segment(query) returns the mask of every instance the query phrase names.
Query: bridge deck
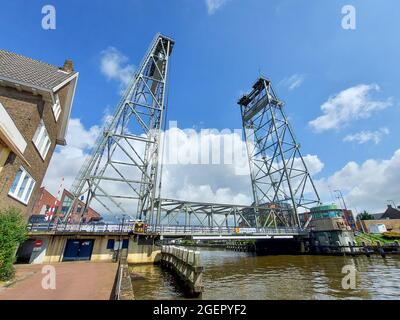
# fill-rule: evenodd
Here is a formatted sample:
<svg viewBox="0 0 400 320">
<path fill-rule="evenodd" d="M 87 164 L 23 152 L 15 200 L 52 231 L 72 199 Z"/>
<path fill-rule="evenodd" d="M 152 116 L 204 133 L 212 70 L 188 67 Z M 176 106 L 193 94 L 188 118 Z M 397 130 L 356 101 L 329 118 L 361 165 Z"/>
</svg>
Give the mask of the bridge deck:
<svg viewBox="0 0 400 320">
<path fill-rule="evenodd" d="M 214 227 L 192 226 L 182 226 L 178 225 L 172 226 L 168 225 L 154 226 L 148 225 L 145 234 L 148 235 L 159 235 L 165 238 L 172 238 L 187 237 L 195 239 L 214 240 L 249 239 L 268 239 L 291 238 L 295 236 L 304 236 L 308 235 L 308 231 L 297 228 L 252 228 L 228 227 Z M 33 224 L 29 226 L 30 234 L 39 234 L 43 233 L 62 234 L 80 233 L 93 234 L 128 234 L 134 232 L 134 224 L 109 224 L 101 225 L 79 224 Z"/>
</svg>

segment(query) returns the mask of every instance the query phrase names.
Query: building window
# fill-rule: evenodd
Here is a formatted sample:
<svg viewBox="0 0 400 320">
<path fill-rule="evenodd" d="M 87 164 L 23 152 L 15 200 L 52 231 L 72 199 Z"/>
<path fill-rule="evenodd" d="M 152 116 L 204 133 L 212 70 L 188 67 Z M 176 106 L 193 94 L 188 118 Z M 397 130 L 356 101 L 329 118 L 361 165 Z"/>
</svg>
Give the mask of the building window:
<svg viewBox="0 0 400 320">
<path fill-rule="evenodd" d="M 72 202 L 72 198 L 71 198 L 67 196 L 65 196 L 61 207 L 61 214 L 65 215 L 66 214 L 67 214 L 71 206 Z"/>
<path fill-rule="evenodd" d="M 114 242 L 115 244 L 114 239 L 108 239 L 107 245 L 107 249 L 114 249 Z"/>
<path fill-rule="evenodd" d="M 22 167 L 17 171 L 17 172 L 12 185 L 9 192 L 9 195 L 25 204 L 27 204 L 30 198 L 35 185 L 35 181 L 33 179 L 26 170 Z"/>
<path fill-rule="evenodd" d="M 129 239 L 124 239 L 122 240 L 122 244 L 121 246 L 121 242 L 117 240 L 117 244 L 116 241 L 113 239 L 108 239 L 107 245 L 107 249 L 112 249 L 112 251 L 115 247 L 115 244 L 119 245 L 120 248 L 124 249 L 128 249 L 129 245 Z"/>
<path fill-rule="evenodd" d="M 33 138 L 33 142 L 38 151 L 44 161 L 50 147 L 51 143 L 49 136 L 44 124 L 43 120 L 41 120 Z"/>
<path fill-rule="evenodd" d="M 52 107 L 54 118 L 55 116 L 55 120 L 57 123 L 60 114 L 61 112 L 61 107 L 60 100 L 58 94 L 56 94 L 55 97 L 56 101 L 53 105 Z"/>
</svg>

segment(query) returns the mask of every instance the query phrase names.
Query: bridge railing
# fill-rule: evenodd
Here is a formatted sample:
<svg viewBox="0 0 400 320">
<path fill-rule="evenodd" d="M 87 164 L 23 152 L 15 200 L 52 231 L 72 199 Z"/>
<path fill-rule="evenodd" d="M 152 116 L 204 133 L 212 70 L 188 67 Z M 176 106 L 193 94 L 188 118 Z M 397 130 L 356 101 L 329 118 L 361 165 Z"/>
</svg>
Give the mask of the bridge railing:
<svg viewBox="0 0 400 320">
<path fill-rule="evenodd" d="M 173 226 L 169 225 L 161 225 L 157 226 L 149 226 L 148 230 L 159 233 L 164 234 L 225 234 L 272 234 L 276 235 L 299 234 L 305 232 L 299 228 L 252 228 L 228 227 L 215 227 L 193 226 L 185 226 L 177 225 Z"/>
<path fill-rule="evenodd" d="M 299 228 L 257 228 L 226 227 L 222 227 L 216 226 L 212 227 L 202 226 L 166 225 L 147 225 L 146 232 L 149 233 L 172 234 L 177 235 L 189 235 L 196 234 L 200 235 L 207 234 L 219 234 L 223 235 L 230 234 L 259 234 L 282 235 L 301 234 L 305 232 Z M 114 232 L 128 233 L 134 231 L 134 223 L 116 224 L 82 224 L 60 223 L 33 223 L 28 225 L 28 230 L 31 232 L 46 232 L 50 231 L 59 232 L 86 232 L 91 233 Z"/>
<path fill-rule="evenodd" d="M 61 223 L 32 223 L 28 225 L 28 232 L 42 232 L 46 231 L 63 232 L 87 232 L 91 233 L 112 232 L 118 232 L 127 233 L 134 230 L 134 224 L 129 223 L 123 224 L 83 224 Z"/>
</svg>

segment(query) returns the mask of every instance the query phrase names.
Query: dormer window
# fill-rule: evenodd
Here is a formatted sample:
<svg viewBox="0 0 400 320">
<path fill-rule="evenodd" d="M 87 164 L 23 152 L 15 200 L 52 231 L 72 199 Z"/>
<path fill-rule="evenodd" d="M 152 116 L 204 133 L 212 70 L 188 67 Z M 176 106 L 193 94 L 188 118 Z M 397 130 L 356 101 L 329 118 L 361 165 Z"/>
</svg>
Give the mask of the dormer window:
<svg viewBox="0 0 400 320">
<path fill-rule="evenodd" d="M 55 116 L 55 120 L 57 123 L 60 114 L 61 112 L 61 107 L 60 100 L 58 94 L 55 95 L 55 100 L 56 100 L 52 107 L 54 118 Z"/>
</svg>

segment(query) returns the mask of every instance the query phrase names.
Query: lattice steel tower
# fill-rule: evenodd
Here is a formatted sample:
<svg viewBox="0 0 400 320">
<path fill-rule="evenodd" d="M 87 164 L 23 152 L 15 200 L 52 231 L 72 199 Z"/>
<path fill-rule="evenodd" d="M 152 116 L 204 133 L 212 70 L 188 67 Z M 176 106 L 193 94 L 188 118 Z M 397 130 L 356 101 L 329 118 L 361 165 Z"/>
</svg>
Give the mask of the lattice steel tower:
<svg viewBox="0 0 400 320">
<path fill-rule="evenodd" d="M 158 33 L 151 44 L 141 64 L 127 88 L 113 115 L 104 127 L 90 156 L 86 160 L 73 184 L 72 191 L 76 199 L 86 194 L 86 209 L 96 200 L 96 205 L 102 207 L 112 214 L 125 214 L 149 221 L 154 219 L 154 211 L 156 203 L 156 194 L 159 165 L 161 132 L 164 124 L 164 116 L 166 109 L 166 98 L 168 63 L 174 44 L 173 40 Z M 152 216 L 146 217 L 146 212 L 150 212 Z"/>
<path fill-rule="evenodd" d="M 299 212 L 320 203 L 320 199 L 304 160 L 300 152 L 300 145 L 296 140 L 292 129 L 283 109 L 284 103 L 277 98 L 270 81 L 261 77 L 254 85 L 251 93 L 242 97 L 238 102 L 241 109 L 242 120 L 245 136 L 250 167 L 250 171 L 254 200 L 254 205 L 259 209 L 255 214 L 255 224 L 262 227 L 279 226 L 288 226 L 305 227 L 300 223 Z"/>
</svg>

